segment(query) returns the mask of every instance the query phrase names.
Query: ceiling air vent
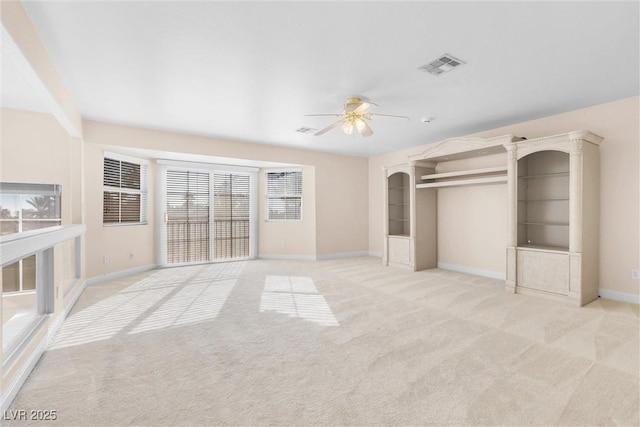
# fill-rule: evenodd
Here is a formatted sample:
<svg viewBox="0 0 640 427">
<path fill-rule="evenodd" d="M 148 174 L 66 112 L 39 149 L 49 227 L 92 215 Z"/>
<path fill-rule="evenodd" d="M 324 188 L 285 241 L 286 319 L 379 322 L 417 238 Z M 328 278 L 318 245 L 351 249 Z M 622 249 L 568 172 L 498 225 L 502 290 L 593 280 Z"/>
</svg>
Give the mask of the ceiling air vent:
<svg viewBox="0 0 640 427">
<path fill-rule="evenodd" d="M 445 53 L 437 59 L 433 61 L 428 64 L 419 67 L 419 69 L 434 75 L 439 75 L 452 70 L 466 63 L 465 62 L 448 54 Z"/>
<path fill-rule="evenodd" d="M 301 127 L 295 130 L 298 132 L 305 134 L 312 134 L 316 132 L 317 132 L 318 129 L 311 128 L 305 127 Z"/>
</svg>

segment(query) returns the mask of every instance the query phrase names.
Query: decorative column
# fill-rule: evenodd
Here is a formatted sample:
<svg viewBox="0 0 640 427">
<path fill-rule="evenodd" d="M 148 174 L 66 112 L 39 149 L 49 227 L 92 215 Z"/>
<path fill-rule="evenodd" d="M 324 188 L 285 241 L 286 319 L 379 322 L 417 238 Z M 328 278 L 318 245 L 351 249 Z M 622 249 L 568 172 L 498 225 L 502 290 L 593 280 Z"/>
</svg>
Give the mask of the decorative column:
<svg viewBox="0 0 640 427">
<path fill-rule="evenodd" d="M 583 223 L 582 212 L 582 199 L 583 195 L 582 191 L 583 155 L 583 141 L 579 139 L 574 139 L 570 141 L 570 165 L 569 169 L 570 173 L 570 201 L 569 224 L 569 253 L 582 253 L 582 227 Z"/>
<path fill-rule="evenodd" d="M 416 235 L 416 208 L 415 210 L 416 202 L 416 161 L 409 161 L 409 209 L 410 231 L 410 235 L 411 239 L 415 239 Z"/>
<path fill-rule="evenodd" d="M 388 266 L 388 237 L 389 233 L 388 204 L 388 180 L 387 167 L 383 166 L 382 168 L 381 166 L 383 183 L 383 211 L 382 215 L 383 221 L 383 247 L 382 262 L 383 266 Z"/>
<path fill-rule="evenodd" d="M 518 184 L 517 157 L 517 147 L 515 142 L 510 142 L 503 145 L 507 152 L 507 197 L 508 201 L 507 208 L 507 241 L 506 256 L 507 260 L 506 271 L 505 290 L 515 293 L 516 281 L 517 238 L 518 224 L 517 225 L 518 213 L 518 196 L 517 192 Z"/>
</svg>

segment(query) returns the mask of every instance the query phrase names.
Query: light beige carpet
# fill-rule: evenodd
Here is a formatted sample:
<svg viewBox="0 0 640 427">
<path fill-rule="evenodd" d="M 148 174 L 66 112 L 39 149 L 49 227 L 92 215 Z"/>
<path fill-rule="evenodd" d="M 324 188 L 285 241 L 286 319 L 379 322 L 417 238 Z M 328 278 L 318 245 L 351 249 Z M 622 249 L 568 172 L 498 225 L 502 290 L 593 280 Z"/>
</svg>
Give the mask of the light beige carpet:
<svg viewBox="0 0 640 427">
<path fill-rule="evenodd" d="M 57 410 L 57 421 L 31 423 L 41 426 L 307 425 L 639 425 L 639 313 L 637 305 L 601 300 L 580 309 L 534 297 L 506 294 L 500 281 L 436 269 L 415 273 L 382 266 L 376 257 L 347 260 L 311 262 L 261 260 L 160 270 L 88 287 L 10 408 Z M 7 425 L 25 426 L 30 422 L 19 421 Z"/>
</svg>

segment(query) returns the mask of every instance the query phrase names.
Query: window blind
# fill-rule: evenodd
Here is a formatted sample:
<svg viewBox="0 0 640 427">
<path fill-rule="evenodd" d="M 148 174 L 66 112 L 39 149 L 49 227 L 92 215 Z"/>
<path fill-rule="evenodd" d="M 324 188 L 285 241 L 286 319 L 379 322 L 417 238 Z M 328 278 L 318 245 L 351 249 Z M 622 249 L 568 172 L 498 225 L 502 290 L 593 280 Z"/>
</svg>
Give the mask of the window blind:
<svg viewBox="0 0 640 427">
<path fill-rule="evenodd" d="M 136 163 L 109 157 L 104 157 L 103 194 L 103 222 L 107 224 L 130 223 L 139 223 L 143 224 L 147 222 L 147 165 L 142 163 Z"/>
<path fill-rule="evenodd" d="M 209 173 L 183 170 L 168 170 L 166 187 L 167 195 L 167 214 L 166 218 L 167 232 L 167 263 L 186 263 L 206 261 L 210 260 L 210 210 Z"/>
<path fill-rule="evenodd" d="M 250 229 L 250 179 L 248 175 L 229 173 L 214 173 L 214 259 L 243 258 L 249 256 Z"/>
<path fill-rule="evenodd" d="M 282 172 L 267 172 L 267 216 L 268 220 L 301 220 L 302 212 L 302 171 L 284 171 Z"/>
</svg>

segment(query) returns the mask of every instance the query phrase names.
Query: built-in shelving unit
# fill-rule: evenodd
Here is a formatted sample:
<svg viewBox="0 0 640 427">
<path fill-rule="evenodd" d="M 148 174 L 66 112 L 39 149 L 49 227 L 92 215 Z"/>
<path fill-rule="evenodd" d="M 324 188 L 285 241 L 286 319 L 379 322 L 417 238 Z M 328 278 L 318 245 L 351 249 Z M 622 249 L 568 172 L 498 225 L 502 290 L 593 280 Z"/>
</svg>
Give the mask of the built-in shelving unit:
<svg viewBox="0 0 640 427">
<path fill-rule="evenodd" d="M 518 202 L 517 206 L 518 216 L 518 246 L 537 247 L 543 248 L 552 247 L 565 251 L 569 251 L 569 177 L 569 154 L 565 152 L 552 150 L 545 150 L 529 154 L 518 160 Z"/>
<path fill-rule="evenodd" d="M 507 254 L 507 272 L 506 289 L 518 293 L 529 293 L 583 305 L 598 297 L 599 147 L 602 138 L 587 131 L 579 131 L 565 134 L 505 144 L 510 157 L 508 162 L 510 212 Z"/>
<path fill-rule="evenodd" d="M 410 210 L 410 195 L 409 174 L 404 172 L 397 172 L 388 177 L 388 225 L 389 235 L 404 236 L 409 236 L 410 232 L 409 214 Z"/>
<path fill-rule="evenodd" d="M 401 266 L 419 270 L 440 266 L 438 259 L 438 205 L 448 213 L 446 227 L 452 227 L 457 221 L 465 222 L 465 211 L 457 218 L 451 201 L 480 199 L 483 204 L 501 202 L 498 188 L 444 190 L 449 187 L 472 187 L 506 183 L 508 201 L 507 218 L 507 236 L 506 289 L 511 292 L 534 294 L 583 305 L 597 298 L 598 288 L 599 145 L 602 138 L 588 131 L 578 131 L 565 134 L 528 140 L 510 135 L 490 139 L 454 138 L 432 144 L 421 154 L 410 156 L 406 164 L 384 167 L 384 217 L 385 231 L 383 261 L 384 265 Z M 466 222 L 464 239 L 475 236 L 475 243 L 482 251 L 487 247 L 485 235 L 473 233 L 474 227 L 482 228 L 482 214 L 466 207 L 475 220 Z M 492 195 L 493 202 L 483 199 L 484 194 Z M 458 246 L 462 240 L 458 235 L 454 241 Z M 494 261 L 499 254 L 492 252 Z M 452 266 L 446 260 L 443 265 Z"/>
</svg>

